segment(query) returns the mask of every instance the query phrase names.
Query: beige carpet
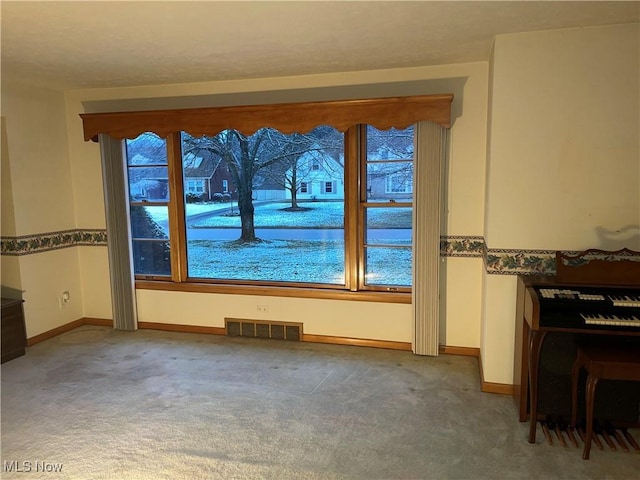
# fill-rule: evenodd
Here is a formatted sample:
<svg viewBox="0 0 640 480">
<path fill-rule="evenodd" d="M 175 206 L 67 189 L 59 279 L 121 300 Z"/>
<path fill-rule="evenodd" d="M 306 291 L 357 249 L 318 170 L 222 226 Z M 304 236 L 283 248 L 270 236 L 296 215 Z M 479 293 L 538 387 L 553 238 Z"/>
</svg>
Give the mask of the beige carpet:
<svg viewBox="0 0 640 480">
<path fill-rule="evenodd" d="M 120 332 L 108 328 L 85 326 L 29 348 L 25 356 L 2 365 L 2 479 L 387 479 L 461 479 L 640 478 L 640 454 L 593 449 L 591 461 L 581 460 L 581 449 L 545 444 L 540 433 L 537 445 L 527 444 L 527 425 L 519 423 L 511 397 L 480 393 L 476 358 L 443 355 L 434 359 L 390 350 L 152 331 Z M 35 472 L 36 468 L 53 470 L 58 463 L 62 472 Z"/>
</svg>

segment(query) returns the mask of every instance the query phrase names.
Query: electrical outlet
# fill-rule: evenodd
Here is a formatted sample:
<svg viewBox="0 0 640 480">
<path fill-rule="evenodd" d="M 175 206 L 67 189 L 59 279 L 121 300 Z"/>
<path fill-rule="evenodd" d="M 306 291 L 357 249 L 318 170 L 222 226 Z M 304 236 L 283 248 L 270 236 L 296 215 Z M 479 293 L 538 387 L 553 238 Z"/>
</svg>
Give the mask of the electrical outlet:
<svg viewBox="0 0 640 480">
<path fill-rule="evenodd" d="M 59 308 L 64 308 L 70 301 L 71 300 L 69 291 L 66 291 L 62 292 L 59 298 Z"/>
<path fill-rule="evenodd" d="M 257 305 L 257 311 L 260 312 L 265 313 L 269 311 L 269 307 L 266 305 Z"/>
</svg>

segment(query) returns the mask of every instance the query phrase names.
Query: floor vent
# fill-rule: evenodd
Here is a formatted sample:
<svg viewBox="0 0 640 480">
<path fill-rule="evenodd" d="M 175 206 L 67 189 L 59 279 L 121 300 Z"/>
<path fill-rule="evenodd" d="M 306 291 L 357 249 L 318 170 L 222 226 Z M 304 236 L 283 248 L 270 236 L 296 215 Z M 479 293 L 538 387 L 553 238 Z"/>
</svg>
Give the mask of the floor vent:
<svg viewBox="0 0 640 480">
<path fill-rule="evenodd" d="M 225 318 L 225 327 L 227 336 L 237 336 L 259 338 L 275 339 L 297 341 L 302 341 L 303 323 L 269 321 Z"/>
</svg>

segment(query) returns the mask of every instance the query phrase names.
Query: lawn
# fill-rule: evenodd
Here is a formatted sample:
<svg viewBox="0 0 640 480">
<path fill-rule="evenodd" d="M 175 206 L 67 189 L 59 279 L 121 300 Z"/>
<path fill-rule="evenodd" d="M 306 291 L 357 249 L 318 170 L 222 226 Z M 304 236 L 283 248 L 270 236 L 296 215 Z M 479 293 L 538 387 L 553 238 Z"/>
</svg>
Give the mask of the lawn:
<svg viewBox="0 0 640 480">
<path fill-rule="evenodd" d="M 344 204 L 340 202 L 307 202 L 299 204 L 309 210 L 295 211 L 285 211 L 284 209 L 290 206 L 290 202 L 276 202 L 255 206 L 254 221 L 256 228 L 343 228 L 344 222 Z M 368 223 L 371 228 L 411 228 L 411 208 L 396 209 L 388 208 L 376 208 L 369 211 Z M 235 211 L 236 215 L 215 215 L 189 224 L 191 228 L 203 228 L 240 227 L 240 219 L 236 206 Z M 206 211 L 195 206 L 191 208 L 188 204 L 187 209 L 187 216 Z"/>
<path fill-rule="evenodd" d="M 188 240 L 188 268 L 190 277 L 264 281 L 282 281 L 344 285 L 344 241 L 323 239 L 283 240 L 267 240 L 253 244 L 242 244 L 232 241 L 215 239 L 215 235 L 211 240 Z M 308 202 L 300 204 L 310 210 L 290 212 L 282 210 L 291 205 L 287 202 L 274 202 L 255 206 L 255 228 L 275 228 L 326 229 L 343 228 L 343 212 L 344 206 L 342 202 Z M 394 286 L 411 284 L 411 250 L 407 248 L 378 248 L 369 250 L 367 261 L 368 279 L 373 283 Z M 187 223 L 189 228 L 212 229 L 240 228 L 240 219 L 235 205 L 235 216 L 228 213 L 229 204 L 186 204 L 188 217 L 213 210 L 219 213 Z M 411 209 L 376 208 L 369 211 L 368 224 L 370 228 L 411 228 Z M 167 221 L 163 218 L 154 211 L 154 218 L 158 223 Z M 384 244 L 402 244 L 401 241 L 390 240 Z"/>
<path fill-rule="evenodd" d="M 280 281 L 344 285 L 344 242 L 340 241 L 290 240 L 270 240 L 255 244 L 240 244 L 236 242 L 212 240 L 193 240 L 188 242 L 188 260 L 189 276 L 199 278 L 211 278 L 265 281 Z M 376 253 L 370 254 L 367 263 L 369 272 L 368 279 L 374 283 L 394 286 L 411 284 L 411 249 L 376 249 Z"/>
</svg>

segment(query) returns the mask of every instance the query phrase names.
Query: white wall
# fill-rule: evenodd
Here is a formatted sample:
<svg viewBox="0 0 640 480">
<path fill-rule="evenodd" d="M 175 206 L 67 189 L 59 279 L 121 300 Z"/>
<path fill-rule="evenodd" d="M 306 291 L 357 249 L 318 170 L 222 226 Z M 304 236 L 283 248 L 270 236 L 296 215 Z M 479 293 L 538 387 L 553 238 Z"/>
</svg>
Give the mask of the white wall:
<svg viewBox="0 0 640 480">
<path fill-rule="evenodd" d="M 9 210 L 2 209 L 3 235 L 21 236 L 75 229 L 74 203 L 71 180 L 71 172 L 67 144 L 67 132 L 64 95 L 59 92 L 2 82 L 2 114 L 6 129 L 6 136 L 3 140 L 3 173 L 8 172 L 11 178 L 3 180 L 3 187 L 10 185 L 13 219 Z M 77 249 L 68 248 L 17 257 L 2 257 L 3 283 L 23 290 L 25 318 L 28 338 L 82 317 L 83 299 Z M 58 299 L 64 290 L 71 292 L 71 302 L 63 308 L 59 307 Z"/>
<path fill-rule="evenodd" d="M 570 29 L 498 36 L 495 41 L 491 68 L 488 164 L 485 225 L 484 237 L 488 247 L 510 249 L 581 250 L 589 248 L 617 249 L 626 246 L 640 251 L 640 61 L 639 25 L 631 25 Z M 511 384 L 513 364 L 515 293 L 515 276 L 486 275 L 483 295 L 483 322 L 481 346 L 485 381 Z"/>
</svg>

